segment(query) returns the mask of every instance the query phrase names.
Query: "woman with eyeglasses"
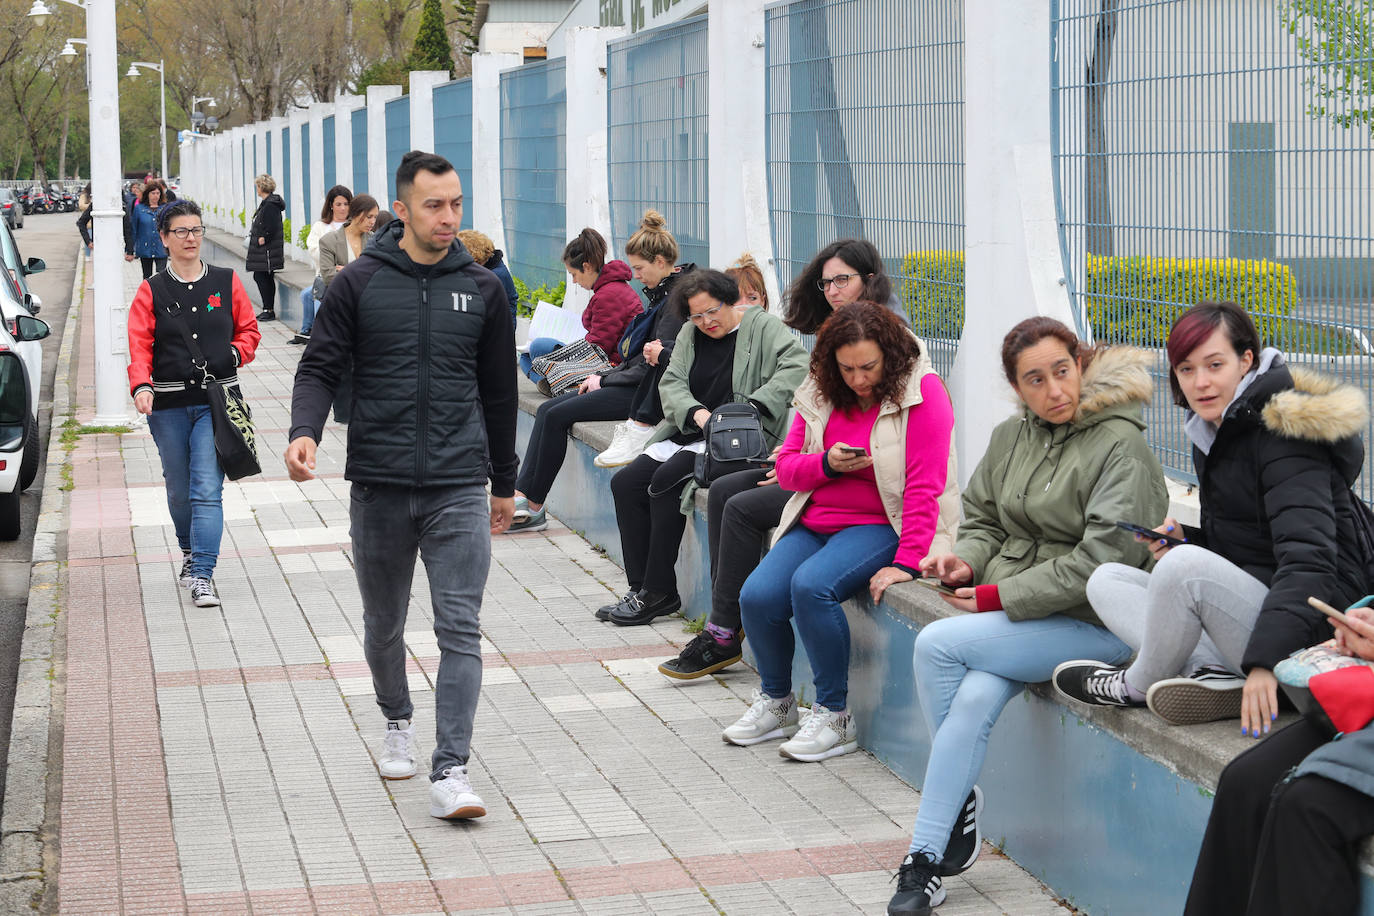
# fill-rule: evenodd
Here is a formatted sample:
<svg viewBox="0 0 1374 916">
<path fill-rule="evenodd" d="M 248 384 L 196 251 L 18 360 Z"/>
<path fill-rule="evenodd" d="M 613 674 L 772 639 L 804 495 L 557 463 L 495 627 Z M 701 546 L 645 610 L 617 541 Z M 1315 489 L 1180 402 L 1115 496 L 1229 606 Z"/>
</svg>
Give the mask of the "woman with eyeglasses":
<svg viewBox="0 0 1374 916">
<path fill-rule="evenodd" d="M 221 604 L 213 580 L 223 529 L 222 491 L 223 473 L 217 457 L 205 383 L 208 375 L 227 385 L 237 385 L 237 368 L 252 361 L 260 336 L 251 301 L 233 269 L 206 265 L 199 257 L 204 231 L 199 207 L 192 201 L 180 200 L 163 207 L 159 214 L 160 238 L 170 257 L 166 268 L 141 283 L 128 312 L 129 367 L 128 376 L 136 409 L 146 417 L 161 460 L 169 507 L 182 557 L 179 579 L 197 607 L 213 607 Z M 203 366 L 193 357 L 186 330 L 203 356 Z"/>
<path fill-rule="evenodd" d="M 597 616 L 620 626 L 643 625 L 681 608 L 674 567 L 687 518 L 693 510 L 695 490 L 693 470 L 697 454 L 704 450 L 704 432 L 714 409 L 731 402 L 748 402 L 757 408 L 770 448 L 782 441 L 794 392 L 806 376 L 807 353 L 778 318 L 757 307 L 741 312 L 734 307 L 740 298 L 737 282 L 717 270 L 698 270 L 679 279 L 667 307 L 678 309 L 685 321 L 660 385 L 664 418 L 654 430 L 643 453 L 614 475 L 611 482 L 629 591 L 619 602 L 599 609 Z"/>
<path fill-rule="evenodd" d="M 861 300 L 885 305 L 909 326 L 910 322 L 893 290 L 878 250 L 872 243 L 861 239 L 841 239 L 826 246 L 817 253 L 797 277 L 787 292 L 786 320 L 789 325 L 802 333 L 814 334 L 825 320 L 837 309 Z"/>
</svg>

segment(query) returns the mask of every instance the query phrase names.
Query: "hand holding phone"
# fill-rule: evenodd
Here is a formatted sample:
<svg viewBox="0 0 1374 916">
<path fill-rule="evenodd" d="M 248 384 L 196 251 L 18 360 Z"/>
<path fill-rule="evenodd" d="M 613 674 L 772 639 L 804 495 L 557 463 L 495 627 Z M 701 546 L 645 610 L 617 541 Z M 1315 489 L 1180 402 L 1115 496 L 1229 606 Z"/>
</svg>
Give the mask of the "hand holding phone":
<svg viewBox="0 0 1374 916">
<path fill-rule="evenodd" d="M 1161 533 L 1142 525 L 1123 521 L 1116 522 L 1117 527 L 1137 535 L 1145 541 L 1162 541 L 1169 547 L 1174 547 L 1186 544 L 1185 540 Z"/>
<path fill-rule="evenodd" d="M 957 597 L 957 593 L 955 588 L 944 584 L 939 578 L 933 577 L 922 577 L 915 580 L 918 584 L 948 596 Z"/>
<path fill-rule="evenodd" d="M 840 450 L 854 456 L 859 457 L 865 456 L 867 453 L 865 448 L 852 446 L 839 446 Z"/>
</svg>

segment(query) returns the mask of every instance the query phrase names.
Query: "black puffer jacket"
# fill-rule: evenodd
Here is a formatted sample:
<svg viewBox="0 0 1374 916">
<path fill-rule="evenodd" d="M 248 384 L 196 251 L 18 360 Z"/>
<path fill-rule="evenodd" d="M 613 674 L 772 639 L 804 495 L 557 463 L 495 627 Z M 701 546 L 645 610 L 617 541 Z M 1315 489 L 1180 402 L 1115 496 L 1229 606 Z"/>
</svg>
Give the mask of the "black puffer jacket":
<svg viewBox="0 0 1374 916">
<path fill-rule="evenodd" d="M 1227 411 L 1208 454 L 1195 447 L 1194 460 L 1200 484 L 1202 530 L 1188 529 L 1188 539 L 1230 560 L 1270 587 L 1242 661 L 1245 672 L 1257 667 L 1269 669 L 1297 649 L 1318 643 L 1332 636 L 1324 617 L 1306 603 L 1310 595 L 1342 608 L 1368 591 L 1370 583 L 1363 582 L 1364 558 L 1358 555 L 1351 506 L 1351 486 L 1363 467 L 1364 447 L 1359 435 L 1368 418 L 1366 397 L 1357 389 L 1321 375 L 1279 364 L 1260 375 Z"/>
<path fill-rule="evenodd" d="M 345 367 L 351 362 L 353 389 L 345 478 L 366 483 L 417 487 L 491 482 L 493 496 L 513 496 L 517 457 L 515 449 L 516 387 L 513 334 L 503 285 L 489 270 L 476 264 L 463 246 L 455 242 L 441 261 L 423 270 L 398 245 L 405 225 L 396 220 L 330 283 L 296 374 L 292 405 L 292 439 L 308 435 L 316 441 Z"/>
<path fill-rule="evenodd" d="M 251 222 L 245 268 L 249 271 L 278 271 L 284 267 L 284 249 L 283 216 L 285 204 L 280 195 L 273 193 L 262 199 Z M 259 243 L 260 238 L 265 241 Z"/>
<path fill-rule="evenodd" d="M 602 384 L 609 386 L 637 386 L 652 367 L 644 360 L 642 343 L 631 352 L 626 352 L 626 342 L 644 322 L 649 328 L 643 342 L 660 340 L 664 349 L 659 361 L 661 367 L 666 367 L 684 319 L 677 309 L 670 307 L 668 302 L 672 289 L 680 278 L 696 269 L 696 264 L 688 263 L 679 266 L 656 286 L 643 291 L 649 302 L 647 309 L 633 319 L 622 334 L 621 343 L 623 361 L 617 366 L 602 373 Z"/>
</svg>

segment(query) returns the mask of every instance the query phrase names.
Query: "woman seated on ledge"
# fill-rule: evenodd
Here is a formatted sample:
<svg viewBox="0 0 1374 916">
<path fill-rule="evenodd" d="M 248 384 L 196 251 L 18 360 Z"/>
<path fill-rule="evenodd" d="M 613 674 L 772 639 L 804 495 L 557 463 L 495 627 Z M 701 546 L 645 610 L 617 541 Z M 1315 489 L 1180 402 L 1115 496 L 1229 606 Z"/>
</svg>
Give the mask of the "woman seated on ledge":
<svg viewBox="0 0 1374 916">
<path fill-rule="evenodd" d="M 856 750 L 857 729 L 848 707 L 849 630 L 842 603 L 866 587 L 876 603 L 890 585 L 911 580 L 942 529 L 951 533 L 957 512 L 957 488 L 951 444 L 953 413 L 948 395 L 919 342 L 890 310 L 864 301 L 838 310 L 821 325 L 811 360 L 811 374 L 796 394 L 797 415 L 776 462 L 779 484 L 793 493 L 783 512 L 771 549 L 744 583 L 739 598 L 745 630 L 756 655 L 761 684 L 748 711 L 721 734 L 724 741 L 746 746 L 785 736 L 780 755 L 811 763 Z M 803 726 L 792 689 L 793 619 L 815 675 L 815 701 Z"/>
<path fill-rule="evenodd" d="M 1149 552 L 1116 524 L 1119 519 L 1160 518 L 1168 504 L 1162 471 L 1143 435 L 1142 406 L 1151 394 L 1150 354 L 1125 347 L 1088 351 L 1071 330 L 1052 318 L 1036 317 L 1020 322 L 1003 338 L 1002 370 L 1023 404 L 1020 412 L 997 426 L 963 496 L 964 518 L 952 553 L 930 555 L 921 564 L 921 572 L 955 589 L 944 600 L 969 614 L 934 621 L 919 632 L 914 648 L 914 672 L 920 706 L 931 735 L 931 747 L 909 853 L 900 865 L 890 916 L 925 916 L 946 898 L 941 879 L 970 869 L 980 851 L 982 793 L 975 783 L 983 764 L 990 732 L 1005 705 L 1029 683 L 1048 680 L 1056 664 L 1088 655 L 1123 662 L 1131 649 L 1099 623 L 1084 594 L 1090 573 L 1104 562 L 1117 561 L 1142 568 Z"/>
<path fill-rule="evenodd" d="M 1240 716 L 1242 734 L 1266 735 L 1279 708 L 1274 665 L 1295 651 L 1320 642 L 1330 633 L 1324 617 L 1306 603 L 1309 596 L 1320 596 L 1342 608 L 1365 593 L 1365 560 L 1358 547 L 1350 488 L 1365 463 L 1360 434 L 1368 419 L 1366 396 L 1353 387 L 1287 366 L 1280 351 L 1261 347 L 1253 322 L 1237 304 L 1227 303 L 1199 303 L 1178 319 L 1166 343 L 1175 402 L 1190 409 L 1184 427 L 1193 444 L 1200 499 L 1200 529 L 1187 528 L 1167 517 L 1156 531 L 1190 542 L 1173 548 L 1163 539 L 1148 542 L 1157 562 L 1152 572 L 1107 565 L 1093 573 L 1088 598 L 1108 627 L 1140 653 L 1128 669 L 1103 660 L 1074 661 L 1055 673 L 1055 688 L 1082 703 L 1119 706 L 1146 706 L 1171 723 L 1188 724 Z"/>
<path fill-rule="evenodd" d="M 681 608 L 674 568 L 687 519 L 693 511 L 696 486 L 692 478 L 697 454 L 704 450 L 703 432 L 713 410 L 730 402 L 748 402 L 757 408 L 770 449 L 782 439 L 794 390 L 805 378 L 807 353 L 782 322 L 762 309 L 738 310 L 739 290 L 735 281 L 717 270 L 699 270 L 681 278 L 668 306 L 681 308 L 687 320 L 677 338 L 673 356 L 659 387 L 664 416 L 643 452 L 613 477 L 611 483 L 629 591 L 618 603 L 599 608 L 595 616 L 622 626 L 645 624 Z"/>
</svg>

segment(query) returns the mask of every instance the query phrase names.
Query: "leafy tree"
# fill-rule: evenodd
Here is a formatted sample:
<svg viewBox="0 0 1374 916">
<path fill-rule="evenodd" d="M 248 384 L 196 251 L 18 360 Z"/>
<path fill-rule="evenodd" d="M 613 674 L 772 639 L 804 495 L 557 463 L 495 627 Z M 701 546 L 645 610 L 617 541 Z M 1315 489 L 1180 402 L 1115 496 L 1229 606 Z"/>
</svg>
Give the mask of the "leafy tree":
<svg viewBox="0 0 1374 916">
<path fill-rule="evenodd" d="M 415 41 L 407 61 L 409 68 L 413 70 L 440 70 L 451 73 L 454 66 L 451 48 L 445 26 L 444 18 L 440 0 L 424 0 L 418 30 Z"/>
<path fill-rule="evenodd" d="M 408 94 L 409 69 L 405 63 L 397 60 L 381 60 L 366 67 L 360 74 L 354 85 L 353 92 L 360 95 L 364 94 L 367 87 L 371 85 L 400 85 Z"/>
<path fill-rule="evenodd" d="M 1314 117 L 1324 117 L 1345 128 L 1362 126 L 1374 134 L 1374 11 L 1367 0 L 1287 0 L 1280 8 L 1281 22 L 1296 41 L 1299 53 L 1314 69 L 1307 81 L 1315 96 L 1307 110 Z"/>
</svg>

